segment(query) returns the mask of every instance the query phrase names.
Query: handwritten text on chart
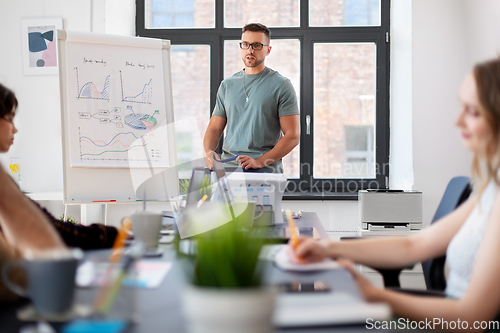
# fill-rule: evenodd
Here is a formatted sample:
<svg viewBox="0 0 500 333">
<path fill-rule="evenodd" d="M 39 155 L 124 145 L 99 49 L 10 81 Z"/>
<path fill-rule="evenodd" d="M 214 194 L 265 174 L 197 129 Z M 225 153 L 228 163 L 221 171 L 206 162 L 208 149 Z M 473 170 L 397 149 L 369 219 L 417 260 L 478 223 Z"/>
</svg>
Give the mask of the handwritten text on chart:
<svg viewBox="0 0 500 333">
<path fill-rule="evenodd" d="M 150 65 L 145 63 L 139 63 L 135 64 L 131 62 L 126 61 L 125 64 L 127 66 L 136 67 L 136 66 L 143 69 L 154 69 L 155 67 L 154 65 Z"/>
<path fill-rule="evenodd" d="M 91 58 L 89 59 L 88 59 L 84 57 L 83 60 L 84 63 L 87 64 L 99 64 L 105 66 L 107 65 L 107 62 L 105 60 L 101 59 L 97 60 L 96 58 L 95 60 Z"/>
</svg>

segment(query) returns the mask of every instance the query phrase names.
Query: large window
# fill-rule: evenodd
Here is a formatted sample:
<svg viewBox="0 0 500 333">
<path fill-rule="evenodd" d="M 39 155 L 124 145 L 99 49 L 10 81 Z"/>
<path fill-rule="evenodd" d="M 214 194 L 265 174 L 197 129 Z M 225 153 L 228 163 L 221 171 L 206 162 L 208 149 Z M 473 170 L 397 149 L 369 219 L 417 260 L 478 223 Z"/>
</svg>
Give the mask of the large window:
<svg viewBox="0 0 500 333">
<path fill-rule="evenodd" d="M 245 0 L 137 0 L 137 35 L 172 40 L 172 75 L 174 98 L 174 110 L 176 121 L 196 116 L 196 127 L 186 122 L 177 128 L 178 158 L 181 163 L 202 152 L 199 140 L 207 126 L 220 82 L 243 68 L 238 43 L 241 37 L 241 27 L 250 22 L 260 22 L 270 27 L 272 51 L 265 64 L 290 79 L 297 92 L 301 114 L 301 142 L 283 161 L 286 174 L 290 181 L 289 190 L 296 192 L 356 192 L 361 189 L 386 187 L 389 174 L 388 165 L 389 155 L 389 26 L 390 0 L 280 0 L 260 2 Z M 189 170 L 180 170 L 180 177 L 187 177 Z"/>
</svg>

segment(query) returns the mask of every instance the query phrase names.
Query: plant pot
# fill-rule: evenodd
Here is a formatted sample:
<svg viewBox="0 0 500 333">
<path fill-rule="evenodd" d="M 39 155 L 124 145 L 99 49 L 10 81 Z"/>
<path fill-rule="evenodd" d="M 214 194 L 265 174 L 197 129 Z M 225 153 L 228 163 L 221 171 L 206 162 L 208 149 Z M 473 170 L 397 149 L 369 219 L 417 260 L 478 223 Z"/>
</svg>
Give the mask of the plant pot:
<svg viewBox="0 0 500 333">
<path fill-rule="evenodd" d="M 197 287 L 192 285 L 188 285 L 183 294 L 183 308 L 187 321 L 188 332 L 193 333 L 266 333 L 272 331 L 272 319 L 275 301 L 275 292 L 271 289 L 262 287 L 250 288 L 233 289 Z"/>
</svg>

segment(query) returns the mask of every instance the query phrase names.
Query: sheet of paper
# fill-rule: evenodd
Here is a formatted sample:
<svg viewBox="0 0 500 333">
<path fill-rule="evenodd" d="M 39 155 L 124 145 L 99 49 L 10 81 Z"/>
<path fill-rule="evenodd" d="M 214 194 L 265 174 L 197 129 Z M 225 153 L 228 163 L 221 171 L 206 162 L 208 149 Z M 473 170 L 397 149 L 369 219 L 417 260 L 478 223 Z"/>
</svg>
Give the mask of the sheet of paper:
<svg viewBox="0 0 500 333">
<path fill-rule="evenodd" d="M 318 271 L 325 270 L 336 269 L 340 268 L 336 261 L 330 259 L 326 259 L 321 262 L 306 264 L 301 264 L 292 262 L 288 253 L 288 246 L 283 246 L 276 254 L 274 257 L 274 262 L 277 267 L 284 270 L 291 271 Z"/>
<path fill-rule="evenodd" d="M 264 245 L 261 250 L 259 255 L 259 259 L 264 260 L 274 261 L 276 255 L 280 252 L 282 248 L 288 246 L 285 244 L 276 244 L 272 245 Z"/>
<path fill-rule="evenodd" d="M 126 277 L 123 281 L 123 286 L 133 286 L 150 289 L 159 287 L 162 282 L 172 267 L 172 262 L 142 260 L 135 263 L 133 272 Z M 102 285 L 106 271 L 109 267 L 109 263 L 97 263 L 90 261 L 88 261 L 78 267 L 76 279 L 76 283 L 78 287 L 93 287 Z M 113 278 L 116 278 L 121 268 L 121 265 L 116 265 L 113 270 Z"/>
</svg>

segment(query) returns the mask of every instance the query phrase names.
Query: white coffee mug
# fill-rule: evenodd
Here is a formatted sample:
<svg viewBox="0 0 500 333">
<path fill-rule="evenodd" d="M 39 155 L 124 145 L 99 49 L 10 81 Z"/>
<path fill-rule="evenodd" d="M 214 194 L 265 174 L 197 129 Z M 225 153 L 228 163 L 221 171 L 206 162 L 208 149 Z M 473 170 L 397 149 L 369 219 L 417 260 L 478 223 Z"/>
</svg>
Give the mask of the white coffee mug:
<svg viewBox="0 0 500 333">
<path fill-rule="evenodd" d="M 159 239 L 161 236 L 160 232 L 162 225 L 163 214 L 159 213 L 155 213 L 146 211 L 139 211 L 131 215 L 134 238 L 142 242 L 147 249 L 157 249 Z"/>
<path fill-rule="evenodd" d="M 233 210 L 235 215 L 238 216 L 241 214 L 247 214 L 245 215 L 248 219 L 248 223 L 249 223 L 248 227 L 252 227 L 254 221 L 262 216 L 264 212 L 264 208 L 262 204 L 259 204 L 253 201 L 240 201 L 233 204 Z M 257 213 L 256 211 L 256 207 L 260 207 L 259 211 Z"/>
</svg>

